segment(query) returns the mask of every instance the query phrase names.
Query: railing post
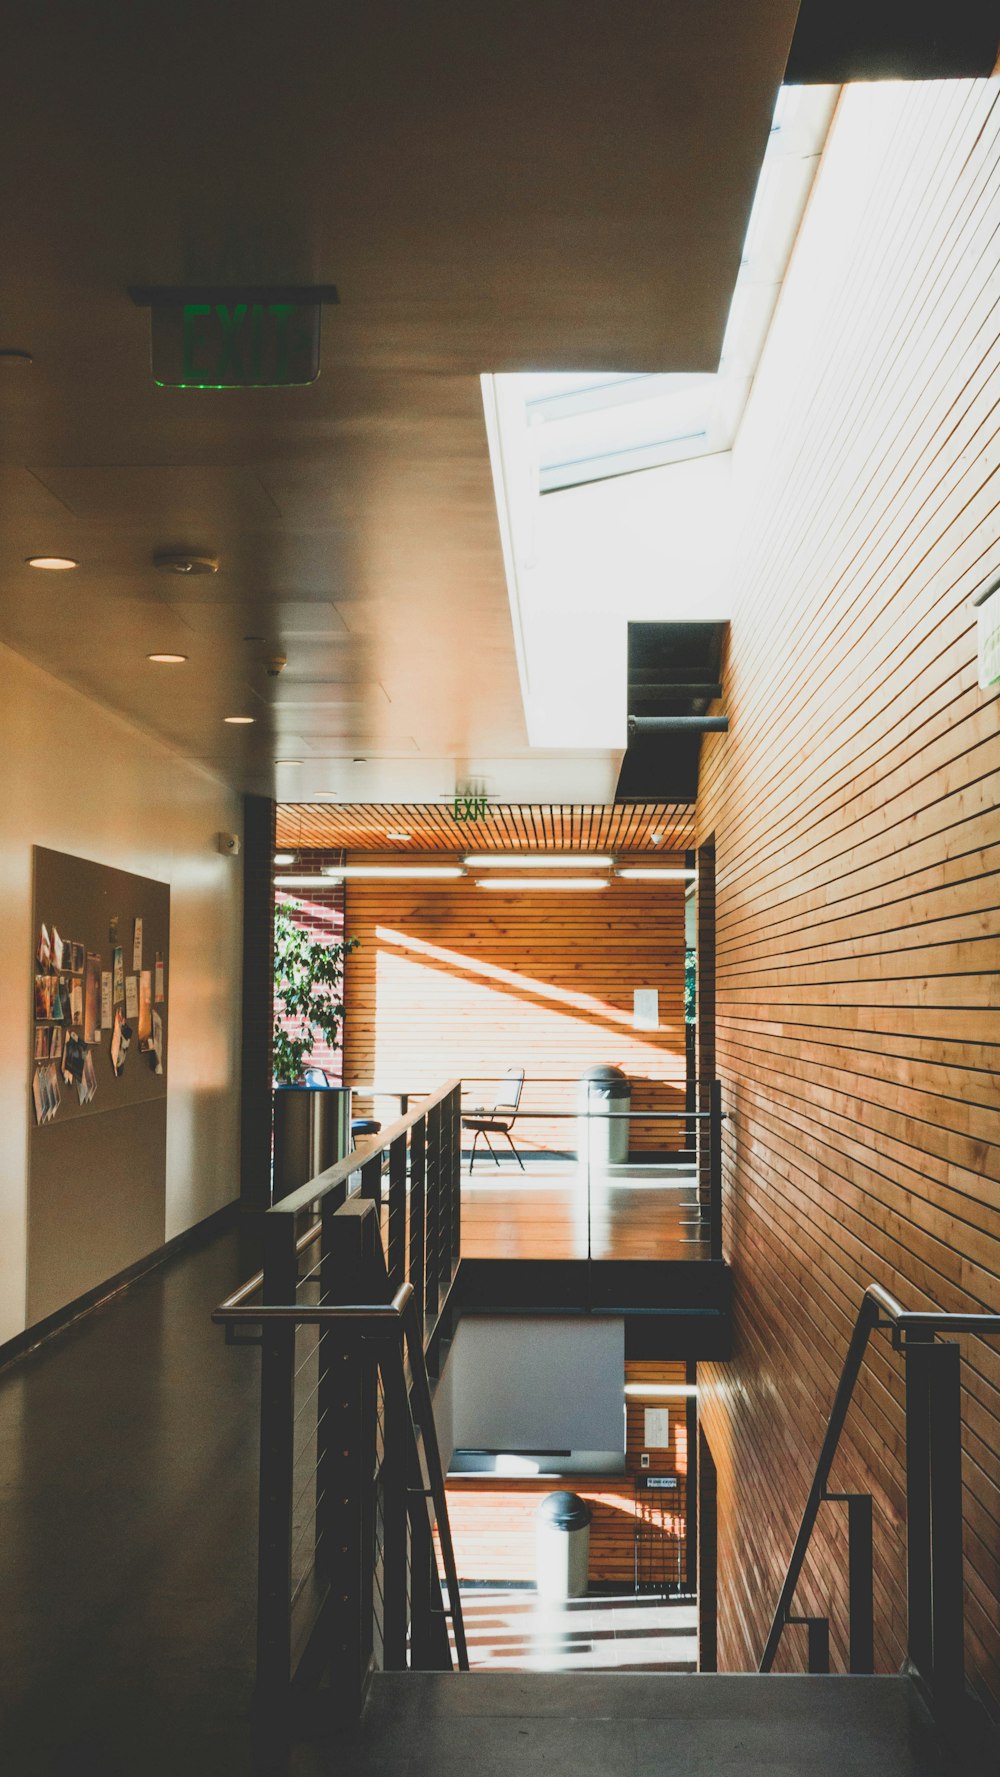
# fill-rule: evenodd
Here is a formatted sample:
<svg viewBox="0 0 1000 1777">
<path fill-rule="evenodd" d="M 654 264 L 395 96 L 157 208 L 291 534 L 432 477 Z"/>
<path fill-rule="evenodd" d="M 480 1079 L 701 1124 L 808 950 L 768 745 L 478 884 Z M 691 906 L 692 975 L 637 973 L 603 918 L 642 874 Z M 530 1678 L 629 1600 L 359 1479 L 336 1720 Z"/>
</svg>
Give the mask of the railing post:
<svg viewBox="0 0 1000 1777">
<path fill-rule="evenodd" d="M 452 1213 L 451 1248 L 454 1269 L 461 1257 L 461 1101 L 462 1091 L 460 1083 L 452 1092 L 449 1099 L 451 1114 L 449 1164 L 451 1209 Z"/>
<path fill-rule="evenodd" d="M 327 1550 L 324 1570 L 329 1579 L 327 1643 L 330 1651 L 330 1680 L 336 1703 L 349 1716 L 359 1709 L 374 1640 L 373 1578 L 375 1542 L 373 1481 L 376 1449 L 376 1360 L 370 1341 L 331 1329 L 323 1338 L 335 1340 L 327 1358 L 327 1411 L 321 1425 L 319 1453 L 326 1494 L 323 1503 Z M 329 1246 L 323 1261 L 323 1295 L 330 1304 L 349 1304 L 376 1288 L 377 1211 L 370 1201 L 359 1197 L 349 1200 L 331 1220 Z"/>
<path fill-rule="evenodd" d="M 930 1400 L 931 1620 L 934 1698 L 938 1710 L 944 1718 L 956 1715 L 963 1702 L 965 1683 L 964 1642 L 963 1510 L 961 1438 L 961 1352 L 957 1342 L 937 1342 L 931 1349 Z"/>
<path fill-rule="evenodd" d="M 809 1618 L 807 1622 L 808 1646 L 808 1670 L 810 1674 L 828 1674 L 830 1670 L 830 1652 L 829 1621 L 825 1618 Z"/>
<path fill-rule="evenodd" d="M 907 1522 L 907 1650 L 909 1662 L 926 1683 L 930 1683 L 932 1667 L 931 1600 L 931 1537 L 929 1414 L 929 1354 L 933 1343 L 910 1334 L 905 1345 L 905 1411 Z"/>
<path fill-rule="evenodd" d="M 392 1141 L 389 1152 L 387 1264 L 391 1291 L 395 1292 L 405 1279 L 406 1271 L 406 1177 L 407 1139 L 405 1134 Z"/>
<path fill-rule="evenodd" d="M 439 1303 L 440 1255 L 440 1193 L 441 1189 L 440 1138 L 441 1104 L 432 1104 L 427 1111 L 426 1189 L 426 1253 L 425 1276 L 425 1310 L 428 1317 L 436 1320 Z"/>
<path fill-rule="evenodd" d="M 405 1669 L 408 1602 L 407 1491 L 409 1408 L 404 1371 L 402 1328 L 382 1341 L 380 1355 L 383 1406 L 382 1505 L 383 1667 L 388 1671 Z"/>
<path fill-rule="evenodd" d="M 412 1127 L 410 1148 L 409 1280 L 412 1284 L 422 1333 L 425 1314 L 425 1256 L 426 1222 L 425 1188 L 426 1172 L 426 1118 L 422 1118 Z"/>
<path fill-rule="evenodd" d="M 710 1256 L 712 1260 L 721 1261 L 723 1257 L 722 1186 L 722 1087 L 719 1079 L 711 1081 L 709 1100 L 710 1117 L 709 1126 L 709 1184 Z"/>
<path fill-rule="evenodd" d="M 828 1501 L 846 1503 L 848 1508 L 848 1570 L 849 1648 L 848 1670 L 853 1674 L 870 1674 L 874 1672 L 873 1528 L 872 1498 L 870 1494 L 830 1494 L 825 1495 Z"/>
<path fill-rule="evenodd" d="M 261 1349 L 261 1409 L 258 1548 L 257 1697 L 264 1720 L 285 1707 L 291 1680 L 291 1577 L 293 1498 L 295 1361 L 296 1341 L 294 1322 L 264 1324 Z M 272 1216 L 264 1218 L 264 1239 L 262 1303 L 273 1306 L 295 1304 L 297 1288 L 297 1261 L 294 1217 Z"/>
</svg>

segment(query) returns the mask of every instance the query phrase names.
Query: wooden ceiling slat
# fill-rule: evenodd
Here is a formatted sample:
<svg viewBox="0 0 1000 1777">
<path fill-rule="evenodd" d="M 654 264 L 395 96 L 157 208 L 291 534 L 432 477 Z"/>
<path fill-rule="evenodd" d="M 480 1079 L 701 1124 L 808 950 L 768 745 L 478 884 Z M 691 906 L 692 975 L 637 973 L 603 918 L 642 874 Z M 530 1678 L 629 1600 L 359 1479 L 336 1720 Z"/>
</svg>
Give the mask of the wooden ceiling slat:
<svg viewBox="0 0 1000 1777">
<path fill-rule="evenodd" d="M 483 822 L 456 823 L 451 802 L 438 804 L 280 804 L 277 813 L 277 844 L 283 848 L 406 853 L 407 849 L 454 852 L 462 849 L 570 851 L 685 851 L 693 846 L 695 804 L 574 805 L 490 804 Z M 411 832 L 413 844 L 386 839 L 387 831 Z M 663 835 L 659 846 L 654 846 L 650 836 L 654 831 Z"/>
</svg>

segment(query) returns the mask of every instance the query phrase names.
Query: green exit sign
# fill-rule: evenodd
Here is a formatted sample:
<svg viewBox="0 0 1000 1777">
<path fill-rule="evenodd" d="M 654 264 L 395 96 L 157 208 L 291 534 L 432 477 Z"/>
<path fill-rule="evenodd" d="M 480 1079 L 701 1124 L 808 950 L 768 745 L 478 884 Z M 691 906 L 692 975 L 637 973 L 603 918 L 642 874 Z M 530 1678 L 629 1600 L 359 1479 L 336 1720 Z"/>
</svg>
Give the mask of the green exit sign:
<svg viewBox="0 0 1000 1777">
<path fill-rule="evenodd" d="M 136 289 L 130 293 L 137 305 L 150 307 L 152 377 L 159 386 L 202 389 L 289 387 L 308 385 L 317 379 L 320 366 L 320 327 L 323 306 L 339 300 L 333 286 L 297 287 L 258 286 L 241 289 L 218 287 Z"/>
</svg>

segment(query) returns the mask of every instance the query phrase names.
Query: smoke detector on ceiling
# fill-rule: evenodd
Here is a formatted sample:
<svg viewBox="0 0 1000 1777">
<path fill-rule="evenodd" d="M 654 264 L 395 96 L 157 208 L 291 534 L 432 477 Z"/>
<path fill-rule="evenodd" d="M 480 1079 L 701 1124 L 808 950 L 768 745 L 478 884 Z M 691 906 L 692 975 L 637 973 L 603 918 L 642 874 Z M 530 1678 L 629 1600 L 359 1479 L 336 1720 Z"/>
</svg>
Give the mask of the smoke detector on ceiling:
<svg viewBox="0 0 1000 1777">
<path fill-rule="evenodd" d="M 215 556 L 184 551 L 156 551 L 153 556 L 154 567 L 161 572 L 190 576 L 214 574 L 219 570 L 219 560 Z"/>
</svg>

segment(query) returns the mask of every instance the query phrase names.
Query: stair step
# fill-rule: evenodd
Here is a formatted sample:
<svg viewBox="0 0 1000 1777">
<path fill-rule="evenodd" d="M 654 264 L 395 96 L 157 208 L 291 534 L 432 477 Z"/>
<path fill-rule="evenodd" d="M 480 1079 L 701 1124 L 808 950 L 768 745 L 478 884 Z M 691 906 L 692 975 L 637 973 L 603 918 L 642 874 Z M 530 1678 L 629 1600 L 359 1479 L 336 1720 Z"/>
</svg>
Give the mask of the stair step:
<svg viewBox="0 0 1000 1777">
<path fill-rule="evenodd" d="M 351 1777 L 521 1777 L 944 1777 L 947 1771 L 928 1716 L 912 1683 L 905 1677 L 841 1677 L 639 1674 L 399 1674 L 377 1674 L 350 1760 Z"/>
</svg>

